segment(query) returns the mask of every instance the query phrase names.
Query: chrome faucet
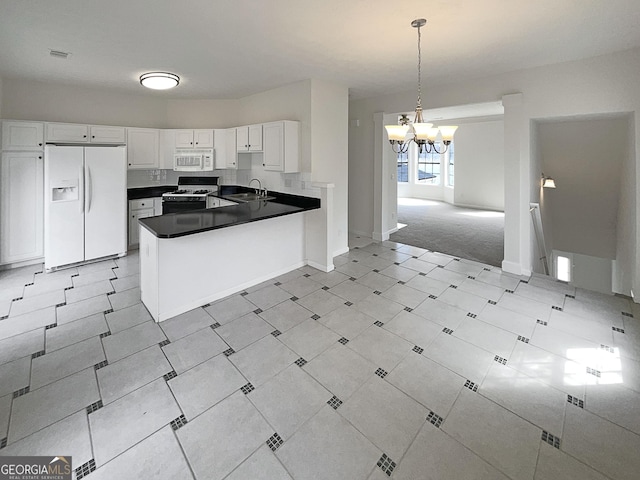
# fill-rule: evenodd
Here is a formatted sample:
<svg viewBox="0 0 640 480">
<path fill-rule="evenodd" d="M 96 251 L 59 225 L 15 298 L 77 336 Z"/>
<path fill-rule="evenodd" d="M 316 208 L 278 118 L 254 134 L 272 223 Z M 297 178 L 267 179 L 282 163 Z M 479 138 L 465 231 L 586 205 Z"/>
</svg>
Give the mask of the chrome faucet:
<svg viewBox="0 0 640 480">
<path fill-rule="evenodd" d="M 256 196 L 257 195 L 262 195 L 266 196 L 267 194 L 267 190 L 262 188 L 261 182 L 259 179 L 255 178 L 252 178 L 249 183 L 249 187 L 250 187 L 252 182 L 255 181 L 257 181 L 259 185 L 259 188 L 255 189 Z"/>
</svg>

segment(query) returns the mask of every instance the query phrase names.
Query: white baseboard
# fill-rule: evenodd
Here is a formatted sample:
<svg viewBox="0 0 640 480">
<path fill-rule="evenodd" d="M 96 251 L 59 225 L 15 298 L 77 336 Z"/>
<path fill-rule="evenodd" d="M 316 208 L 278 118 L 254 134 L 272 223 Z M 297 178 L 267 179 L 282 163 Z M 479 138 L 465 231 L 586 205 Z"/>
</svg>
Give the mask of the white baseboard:
<svg viewBox="0 0 640 480">
<path fill-rule="evenodd" d="M 334 270 L 335 266 L 332 264 L 328 266 L 325 266 L 313 261 L 307 261 L 307 264 L 312 267 L 324 272 L 329 272 Z"/>
<path fill-rule="evenodd" d="M 352 230 L 348 231 L 349 235 L 353 235 L 368 238 L 372 238 L 370 234 L 368 233 Z"/>
<path fill-rule="evenodd" d="M 501 267 L 504 272 L 509 273 L 516 275 L 524 275 L 523 270 L 520 264 L 518 263 L 517 263 L 504 260 L 503 259 Z M 529 275 L 531 274 L 529 271 Z"/>
<path fill-rule="evenodd" d="M 449 203 L 457 207 L 474 209 L 479 210 L 495 211 L 496 212 L 504 213 L 504 209 L 501 209 L 494 207 L 478 205 L 459 203 L 454 203 L 446 202 L 444 203 Z"/>
</svg>

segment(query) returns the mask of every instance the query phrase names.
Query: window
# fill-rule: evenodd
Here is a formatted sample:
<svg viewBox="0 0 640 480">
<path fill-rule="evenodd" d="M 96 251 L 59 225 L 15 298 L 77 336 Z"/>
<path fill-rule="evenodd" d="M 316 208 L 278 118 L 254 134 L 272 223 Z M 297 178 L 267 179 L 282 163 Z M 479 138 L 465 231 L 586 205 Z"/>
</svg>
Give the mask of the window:
<svg viewBox="0 0 640 480">
<path fill-rule="evenodd" d="M 421 184 L 436 185 L 440 185 L 441 167 L 442 154 L 434 153 L 419 152 L 418 155 L 417 168 L 416 183 Z M 436 147 L 440 149 L 440 144 L 436 142 Z"/>
<path fill-rule="evenodd" d="M 556 260 L 556 278 L 561 281 L 570 282 L 571 280 L 571 262 L 570 258 L 561 255 L 557 255 Z"/>
<path fill-rule="evenodd" d="M 409 180 L 409 155 L 408 151 L 404 153 L 397 153 L 397 182 L 407 183 Z"/>
<path fill-rule="evenodd" d="M 454 143 L 452 142 L 449 146 L 448 150 L 445 154 L 445 158 L 447 159 L 447 174 L 448 172 L 447 181 L 447 185 L 451 187 L 455 186 L 454 185 Z"/>
</svg>

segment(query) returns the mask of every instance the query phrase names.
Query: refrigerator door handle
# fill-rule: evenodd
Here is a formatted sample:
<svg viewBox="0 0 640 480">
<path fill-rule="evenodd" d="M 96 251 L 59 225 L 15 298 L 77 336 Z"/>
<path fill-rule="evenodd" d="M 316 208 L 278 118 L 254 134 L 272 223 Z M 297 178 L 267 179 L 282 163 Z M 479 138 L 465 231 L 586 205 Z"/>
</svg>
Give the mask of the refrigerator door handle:
<svg viewBox="0 0 640 480">
<path fill-rule="evenodd" d="M 81 164 L 78 169 L 79 183 L 80 181 L 79 190 L 79 196 L 80 202 L 79 200 L 80 214 L 84 213 L 84 202 L 85 198 L 84 191 L 84 176 L 83 167 Z"/>
<path fill-rule="evenodd" d="M 86 167 L 87 179 L 87 193 L 86 198 L 87 206 L 86 211 L 88 214 L 91 208 L 92 198 L 92 182 L 91 171 L 89 166 Z"/>
</svg>

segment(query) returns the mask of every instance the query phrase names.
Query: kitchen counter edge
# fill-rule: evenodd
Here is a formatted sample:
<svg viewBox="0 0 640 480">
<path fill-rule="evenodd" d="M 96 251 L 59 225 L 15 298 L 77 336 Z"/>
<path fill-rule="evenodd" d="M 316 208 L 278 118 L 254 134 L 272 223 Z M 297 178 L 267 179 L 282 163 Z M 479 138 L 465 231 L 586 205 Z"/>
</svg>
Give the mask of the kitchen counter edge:
<svg viewBox="0 0 640 480">
<path fill-rule="evenodd" d="M 276 199 L 257 202 L 240 203 L 236 205 L 171 214 L 145 218 L 138 220 L 139 224 L 145 228 L 158 238 L 167 239 L 180 237 L 233 226 L 317 209 L 321 208 L 320 199 L 276 192 L 268 192 Z M 219 197 L 223 198 L 231 192 L 220 192 Z M 193 227 L 187 226 L 194 223 Z"/>
</svg>

